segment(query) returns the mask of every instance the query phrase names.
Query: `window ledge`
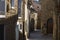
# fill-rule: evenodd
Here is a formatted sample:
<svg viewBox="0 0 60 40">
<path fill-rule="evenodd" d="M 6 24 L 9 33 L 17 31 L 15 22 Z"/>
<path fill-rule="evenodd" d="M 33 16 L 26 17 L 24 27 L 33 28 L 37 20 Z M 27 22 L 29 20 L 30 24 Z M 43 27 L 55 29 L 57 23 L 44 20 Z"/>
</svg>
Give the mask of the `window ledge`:
<svg viewBox="0 0 60 40">
<path fill-rule="evenodd" d="M 0 15 L 0 18 L 5 18 L 7 16 L 3 15 Z"/>
</svg>

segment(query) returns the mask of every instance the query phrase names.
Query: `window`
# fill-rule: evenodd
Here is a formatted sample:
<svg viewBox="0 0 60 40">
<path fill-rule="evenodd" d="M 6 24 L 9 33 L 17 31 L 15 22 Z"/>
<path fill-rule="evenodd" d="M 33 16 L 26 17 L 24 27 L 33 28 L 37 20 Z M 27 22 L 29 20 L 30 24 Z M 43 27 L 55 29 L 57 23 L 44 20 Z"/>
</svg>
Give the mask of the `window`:
<svg viewBox="0 0 60 40">
<path fill-rule="evenodd" d="M 40 1 L 38 0 L 33 0 L 36 1 Z"/>
<path fill-rule="evenodd" d="M 18 0 L 18 17 L 21 17 L 21 4 L 22 0 Z"/>
<path fill-rule="evenodd" d="M 14 0 L 11 0 L 11 8 L 14 9 Z"/>
<path fill-rule="evenodd" d="M 0 0 L 0 18 L 5 18 L 5 14 L 6 10 L 5 8 L 6 8 L 5 2 L 6 4 L 5 0 Z"/>
<path fill-rule="evenodd" d="M 5 1 L 0 0 L 0 12 L 4 11 L 5 13 Z"/>
<path fill-rule="evenodd" d="M 39 0 L 33 0 L 34 2 L 39 3 Z"/>
</svg>

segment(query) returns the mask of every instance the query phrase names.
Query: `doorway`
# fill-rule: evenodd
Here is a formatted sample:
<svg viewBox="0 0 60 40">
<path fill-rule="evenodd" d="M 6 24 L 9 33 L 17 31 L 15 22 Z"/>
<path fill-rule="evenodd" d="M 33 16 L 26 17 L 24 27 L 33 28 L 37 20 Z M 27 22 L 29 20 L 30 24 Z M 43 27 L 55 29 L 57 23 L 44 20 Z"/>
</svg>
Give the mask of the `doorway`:
<svg viewBox="0 0 60 40">
<path fill-rule="evenodd" d="M 34 24 L 35 22 L 33 17 L 30 22 L 30 23 L 29 27 L 30 25 L 29 30 L 30 32 L 34 31 Z"/>
<path fill-rule="evenodd" d="M 0 24 L 0 40 L 4 40 L 4 24 Z"/>
<path fill-rule="evenodd" d="M 47 21 L 47 33 L 53 33 L 53 18 L 49 18 Z"/>
</svg>

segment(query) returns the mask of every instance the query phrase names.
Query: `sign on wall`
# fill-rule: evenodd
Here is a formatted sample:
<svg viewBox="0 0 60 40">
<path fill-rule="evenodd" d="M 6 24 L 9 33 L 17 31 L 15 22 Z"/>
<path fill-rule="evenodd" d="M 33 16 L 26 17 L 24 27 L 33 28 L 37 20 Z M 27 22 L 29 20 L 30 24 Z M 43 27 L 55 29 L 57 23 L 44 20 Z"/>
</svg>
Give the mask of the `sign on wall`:
<svg viewBox="0 0 60 40">
<path fill-rule="evenodd" d="M 2 17 L 6 17 L 2 15 L 5 15 L 5 10 L 6 12 L 5 7 L 5 0 L 0 0 L 0 19 Z"/>
</svg>

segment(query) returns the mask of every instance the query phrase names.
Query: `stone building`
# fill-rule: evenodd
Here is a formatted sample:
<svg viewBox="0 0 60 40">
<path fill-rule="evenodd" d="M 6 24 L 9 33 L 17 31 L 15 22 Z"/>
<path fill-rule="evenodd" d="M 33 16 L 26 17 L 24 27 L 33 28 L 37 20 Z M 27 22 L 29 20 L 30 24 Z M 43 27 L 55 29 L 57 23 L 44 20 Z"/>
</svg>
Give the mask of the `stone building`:
<svg viewBox="0 0 60 40">
<path fill-rule="evenodd" d="M 41 8 L 40 0 L 32 0 L 32 4 L 34 8 L 35 11 L 36 9 L 37 17 L 37 24 L 36 29 L 40 29 L 41 27 L 41 22 L 40 20 L 41 18 L 40 19 L 41 15 L 40 17 L 41 12 L 40 14 Z M 36 17 L 35 16 L 35 18 L 36 18 Z"/>
<path fill-rule="evenodd" d="M 28 8 L 30 11 L 29 16 L 30 14 L 30 19 L 29 23 L 30 22 L 32 18 L 34 21 L 34 25 L 33 29 L 37 29 L 38 28 L 39 29 L 40 28 L 40 24 L 39 21 L 40 21 L 38 16 L 40 16 L 39 10 L 41 10 L 41 4 L 40 6 L 39 1 L 31 0 L 29 0 L 28 3 Z M 31 23 L 32 23 L 32 22 L 31 21 Z"/>
<path fill-rule="evenodd" d="M 6 10 L 6 17 L 0 19 L 0 23 L 2 27 L 4 25 L 4 29 L 5 31 L 4 32 L 5 34 L 4 35 L 5 40 L 15 40 L 15 39 L 17 40 L 15 37 L 17 36 L 15 36 L 15 29 L 16 27 L 15 26 L 16 26 L 16 23 L 18 25 L 22 24 L 23 27 L 22 29 L 24 29 L 22 30 L 24 35 L 26 36 L 26 38 L 29 36 L 29 28 L 31 28 L 29 27 L 30 22 L 32 18 L 35 20 L 36 23 L 35 23 L 36 25 L 35 26 L 37 26 L 38 25 L 38 29 L 41 26 L 41 29 L 44 35 L 45 34 L 45 30 L 47 34 L 52 33 L 53 34 L 53 40 L 60 40 L 60 34 L 59 33 L 60 33 L 60 31 L 59 31 L 59 25 L 60 23 L 59 22 L 60 19 L 59 19 L 60 18 L 60 14 L 59 14 L 60 13 L 59 10 L 60 10 L 59 6 L 60 7 L 59 3 L 60 3 L 60 1 L 57 1 L 57 0 L 54 1 L 54 0 L 42 0 L 39 2 L 39 5 L 38 5 L 37 4 L 35 5 L 35 3 L 33 2 L 33 0 L 30 0 L 30 1 L 29 0 L 23 0 L 23 3 L 22 3 L 22 14 L 21 14 L 22 16 L 21 17 L 17 17 L 17 12 L 18 10 L 17 10 L 18 5 L 17 4 L 16 2 L 17 2 L 17 0 L 14 1 L 15 4 L 14 5 L 14 7 L 11 7 L 11 3 L 10 0 L 7 0 L 7 5 L 6 6 L 7 8 L 6 8 L 7 10 Z M 31 4 L 28 4 L 28 1 L 31 2 L 32 1 L 33 4 L 32 5 L 33 5 L 34 9 L 32 9 L 32 11 L 31 11 L 31 8 L 29 8 L 31 6 Z M 39 9 L 39 7 L 41 5 L 41 10 Z M 37 17 L 39 21 L 37 21 Z M 17 20 L 17 18 L 19 19 Z M 21 30 L 18 30 L 21 31 Z M 49 2 L 47 3 L 47 2 Z M 40 4 L 40 3 L 42 3 Z M 51 6 L 53 6 L 51 7 Z M 35 9 L 35 8 L 37 8 Z M 39 12 L 37 13 L 37 12 Z M 36 14 L 38 14 L 36 15 Z M 8 27 L 8 26 L 10 26 Z M 12 36 L 12 35 L 14 35 Z M 22 35 L 22 36 L 24 36 Z M 36 5 L 37 5 L 37 6 Z M 33 12 L 32 11 L 33 11 Z M 7 23 L 6 23 L 7 22 Z M 52 30 L 51 30 L 52 29 Z M 21 35 L 21 34 L 20 34 Z M 6 37 L 5 36 L 6 36 Z"/>
<path fill-rule="evenodd" d="M 39 11 L 35 9 L 35 8 L 31 11 L 29 3 L 29 0 L 23 0 L 23 1 L 22 5 L 23 3 L 22 8 L 22 15 L 23 27 L 23 34 L 25 34 L 27 40 L 28 36 L 29 38 L 30 33 L 30 29 L 31 27 L 30 22 L 32 18 L 35 20 L 35 23 L 33 23 L 34 25 L 32 26 L 36 26 L 36 27 L 33 27 L 36 28 L 37 27 L 37 18 L 38 15 L 36 11 Z M 36 7 L 34 3 L 33 5 Z M 40 9 L 40 6 L 36 4 L 38 6 L 39 6 Z M 34 30 L 34 29 L 33 29 L 33 30 Z"/>
<path fill-rule="evenodd" d="M 47 27 L 46 27 L 48 31 L 50 32 L 51 31 L 53 34 L 53 40 L 60 40 L 60 37 L 59 32 L 60 34 L 59 29 L 59 23 L 60 25 L 59 21 L 59 17 L 60 13 L 59 15 L 60 11 L 59 12 L 60 8 L 60 1 L 58 0 L 53 1 L 55 0 L 41 0 L 42 11 L 41 12 L 41 25 L 42 31 L 45 26 L 47 23 Z M 47 2 L 48 2 L 48 3 L 47 4 Z M 49 22 L 49 20 L 50 20 L 50 21 Z M 49 30 L 48 30 L 48 29 L 49 29 Z"/>
<path fill-rule="evenodd" d="M 60 32 L 59 28 L 60 24 L 59 26 L 60 22 L 59 24 L 60 16 L 60 10 L 59 12 L 60 8 L 60 1 L 58 0 L 42 0 L 40 1 L 41 5 L 40 3 L 41 7 L 41 12 L 39 12 L 40 14 L 39 18 L 40 18 L 41 25 L 41 29 L 44 35 L 45 33 L 49 34 L 52 34 L 53 38 L 53 40 L 60 40 Z M 24 2 L 24 8 L 23 8 L 25 13 L 24 16 L 25 20 L 24 18 L 25 28 L 26 26 L 25 33 L 26 35 L 29 34 L 29 20 L 30 22 L 29 18 L 30 14 L 29 16 L 30 12 L 30 8 L 29 10 L 28 8 L 32 5 L 30 4 L 29 4 L 27 9 L 27 6 L 27 1 L 28 1 L 31 3 L 31 0 L 29 1 L 30 0 L 26 0 Z M 32 15 L 31 14 L 31 16 L 32 16 Z"/>
<path fill-rule="evenodd" d="M 15 40 L 16 38 L 15 30 L 16 26 L 17 19 L 18 17 L 17 12 L 17 8 L 18 4 L 17 6 L 17 0 L 12 1 L 15 2 L 14 3 L 13 5 L 15 6 L 12 6 L 12 2 L 11 0 L 0 0 L 0 32 L 1 30 L 0 35 L 0 40 Z M 2 16 L 1 17 L 1 15 L 2 15 Z"/>
<path fill-rule="evenodd" d="M 42 0 L 41 3 L 41 11 L 42 9 L 41 14 L 41 28 L 43 29 L 45 25 L 46 25 L 45 29 L 46 28 L 46 26 L 48 31 L 46 32 L 50 32 L 51 31 L 52 33 L 53 29 L 53 12 L 54 8 L 53 10 L 54 6 L 54 2 L 51 0 L 50 1 L 46 0 L 47 1 Z M 48 1 L 48 5 L 47 3 Z M 51 8 L 51 6 L 52 6 L 52 7 Z"/>
<path fill-rule="evenodd" d="M 55 11 L 53 16 L 54 22 L 54 28 L 53 33 L 54 35 L 53 36 L 54 40 L 60 40 L 60 34 L 59 30 L 60 32 L 59 27 L 60 21 L 59 23 L 60 19 L 60 1 L 58 0 L 53 1 L 55 2 L 55 10 L 54 8 Z"/>
<path fill-rule="evenodd" d="M 40 15 L 39 17 L 41 24 L 41 29 L 44 35 L 45 33 L 50 34 L 52 33 L 53 34 L 52 37 L 53 35 L 53 40 L 59 40 L 60 36 L 59 35 L 60 31 L 59 33 L 59 14 L 60 16 L 59 12 L 60 13 L 59 11 L 60 7 L 59 9 L 60 5 L 59 6 L 60 1 L 58 0 L 53 1 L 55 0 L 42 0 L 40 1 L 41 5 L 40 3 L 41 7 L 41 10 L 39 10 L 40 12 L 39 11 Z M 30 3 L 31 3 L 31 1 L 29 1 Z M 47 4 L 47 2 L 48 2 L 48 3 Z M 32 15 L 31 14 L 31 16 L 32 16 Z M 31 5 L 31 4 L 30 4 L 30 5 Z"/>
</svg>

